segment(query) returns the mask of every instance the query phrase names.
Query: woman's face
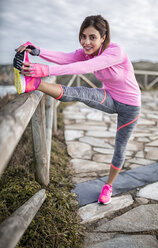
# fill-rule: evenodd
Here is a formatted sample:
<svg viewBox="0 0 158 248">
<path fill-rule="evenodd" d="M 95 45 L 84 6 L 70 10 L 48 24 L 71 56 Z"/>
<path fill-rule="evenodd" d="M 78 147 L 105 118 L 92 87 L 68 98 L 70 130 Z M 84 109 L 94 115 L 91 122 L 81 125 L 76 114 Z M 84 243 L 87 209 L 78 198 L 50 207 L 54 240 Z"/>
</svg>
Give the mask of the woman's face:
<svg viewBox="0 0 158 248">
<path fill-rule="evenodd" d="M 94 28 L 93 26 L 90 26 L 84 29 L 82 34 L 81 35 L 80 43 L 82 46 L 84 50 L 85 54 L 91 55 L 92 53 L 95 57 L 98 54 L 100 47 L 103 42 L 105 38 L 105 35 L 101 38 L 99 31 Z"/>
</svg>

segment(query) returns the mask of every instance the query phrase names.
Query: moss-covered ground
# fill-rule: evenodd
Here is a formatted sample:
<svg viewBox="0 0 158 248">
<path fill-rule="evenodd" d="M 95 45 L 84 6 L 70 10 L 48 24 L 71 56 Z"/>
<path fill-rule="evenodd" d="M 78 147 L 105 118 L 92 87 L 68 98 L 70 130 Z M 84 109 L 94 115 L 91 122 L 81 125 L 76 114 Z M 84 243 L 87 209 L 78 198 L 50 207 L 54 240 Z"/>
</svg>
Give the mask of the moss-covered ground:
<svg viewBox="0 0 158 248">
<path fill-rule="evenodd" d="M 50 182 L 46 189 L 46 194 L 47 196 L 45 201 L 38 212 L 16 247 L 21 248 L 23 247 L 28 248 L 34 247 L 35 248 L 74 248 L 81 247 L 84 233 L 79 217 L 77 216 L 78 204 L 76 197 L 71 191 L 74 186 L 72 182 L 72 176 L 69 164 L 69 157 L 67 153 L 63 132 L 63 125 L 62 110 L 66 104 L 62 103 L 59 107 L 58 112 L 58 130 L 57 134 L 53 133 L 50 172 Z M 18 208 L 40 189 L 43 188 L 35 181 L 34 170 L 34 162 L 32 144 L 31 125 L 29 124 L 10 161 L 6 170 L 0 180 L 0 223 L 13 213 Z"/>
</svg>

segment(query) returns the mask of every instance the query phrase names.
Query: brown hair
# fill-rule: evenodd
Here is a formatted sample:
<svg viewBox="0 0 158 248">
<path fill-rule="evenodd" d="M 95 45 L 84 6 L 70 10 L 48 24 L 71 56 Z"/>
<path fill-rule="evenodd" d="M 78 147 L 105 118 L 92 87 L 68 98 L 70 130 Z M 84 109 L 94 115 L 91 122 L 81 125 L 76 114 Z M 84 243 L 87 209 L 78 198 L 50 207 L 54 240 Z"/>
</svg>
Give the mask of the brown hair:
<svg viewBox="0 0 158 248">
<path fill-rule="evenodd" d="M 110 29 L 108 21 L 105 19 L 100 15 L 93 15 L 91 16 L 87 16 L 81 25 L 79 33 L 79 41 L 81 40 L 81 36 L 84 30 L 85 29 L 90 26 L 92 26 L 97 30 L 99 31 L 101 37 L 104 37 L 102 36 L 106 35 L 106 37 L 103 43 L 102 52 L 107 48 L 110 42 Z"/>
</svg>

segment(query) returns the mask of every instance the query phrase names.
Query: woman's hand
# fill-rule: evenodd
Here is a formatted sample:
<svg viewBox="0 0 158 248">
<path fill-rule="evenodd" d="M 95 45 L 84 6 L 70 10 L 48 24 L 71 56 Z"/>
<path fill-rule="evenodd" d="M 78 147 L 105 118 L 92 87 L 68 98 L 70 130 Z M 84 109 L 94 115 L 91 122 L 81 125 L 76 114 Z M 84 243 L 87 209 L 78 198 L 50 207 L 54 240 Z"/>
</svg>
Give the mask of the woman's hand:
<svg viewBox="0 0 158 248">
<path fill-rule="evenodd" d="M 16 49 L 14 50 L 17 52 L 22 53 L 24 51 L 28 51 L 31 55 L 35 56 L 39 56 L 40 52 L 40 49 L 34 45 L 30 42 L 29 41 L 25 43 L 20 46 Z"/>
<path fill-rule="evenodd" d="M 23 66 L 21 68 L 21 73 L 25 75 L 25 76 L 34 77 L 45 77 L 50 76 L 49 73 L 49 66 L 47 65 L 35 63 L 23 63 Z"/>
</svg>

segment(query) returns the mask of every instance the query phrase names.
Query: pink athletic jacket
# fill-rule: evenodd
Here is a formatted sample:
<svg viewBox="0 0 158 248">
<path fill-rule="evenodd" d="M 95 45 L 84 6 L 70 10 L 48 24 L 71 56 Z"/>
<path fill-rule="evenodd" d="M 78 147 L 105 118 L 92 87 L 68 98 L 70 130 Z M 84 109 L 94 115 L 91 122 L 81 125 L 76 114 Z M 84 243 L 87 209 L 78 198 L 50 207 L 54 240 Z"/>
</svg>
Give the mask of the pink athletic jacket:
<svg viewBox="0 0 158 248">
<path fill-rule="evenodd" d="M 96 56 L 90 55 L 86 55 L 83 49 L 79 49 L 72 53 L 68 53 L 49 51 L 45 49 L 40 49 L 40 57 L 48 61 L 58 64 L 54 66 L 50 66 L 50 74 L 55 76 L 60 75 L 70 75 L 79 74 L 94 73 L 97 78 L 102 82 L 103 86 L 102 88 L 108 91 L 112 98 L 122 103 L 137 106 L 141 106 L 141 93 L 137 82 L 134 73 L 133 67 L 125 52 L 115 43 L 110 43 L 107 49 L 104 50 L 102 54 L 99 50 L 99 54 Z"/>
</svg>

